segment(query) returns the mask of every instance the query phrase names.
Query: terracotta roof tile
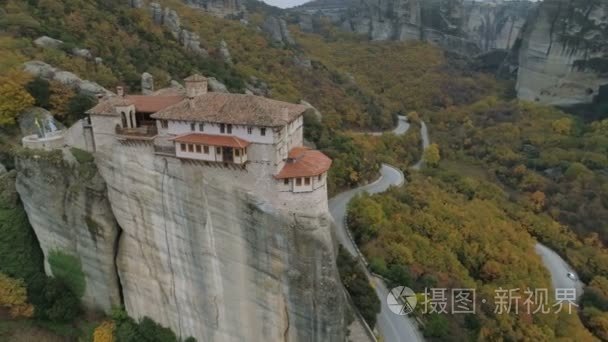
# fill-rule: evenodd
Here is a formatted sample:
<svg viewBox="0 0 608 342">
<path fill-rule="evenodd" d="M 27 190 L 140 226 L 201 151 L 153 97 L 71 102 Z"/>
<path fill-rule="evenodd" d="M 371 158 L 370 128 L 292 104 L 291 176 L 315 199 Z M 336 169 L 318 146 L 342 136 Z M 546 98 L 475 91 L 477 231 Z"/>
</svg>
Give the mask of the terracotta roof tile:
<svg viewBox="0 0 608 342">
<path fill-rule="evenodd" d="M 282 126 L 292 121 L 305 112 L 309 108 L 301 105 L 278 101 L 258 96 L 250 95 L 210 92 L 191 99 L 186 99 L 152 115 L 152 118 L 161 119 L 191 121 L 201 121 L 219 123 L 249 125 L 275 127 Z"/>
<path fill-rule="evenodd" d="M 207 145 L 214 146 L 231 147 L 236 148 L 244 148 L 250 145 L 250 142 L 240 138 L 234 136 L 224 135 L 216 135 L 197 133 L 192 133 L 180 136 L 173 139 L 175 141 L 179 143 L 187 143 Z"/>
<path fill-rule="evenodd" d="M 157 96 L 135 95 L 128 95 L 124 97 L 113 96 L 102 99 L 98 104 L 87 112 L 88 114 L 109 115 L 117 115 L 114 110 L 114 106 L 129 103 L 135 105 L 136 111 L 144 113 L 154 113 L 177 103 L 183 100 L 184 96 Z"/>
<path fill-rule="evenodd" d="M 274 177 L 279 179 L 316 176 L 328 171 L 332 163 L 332 160 L 320 151 L 310 149 L 306 147 L 295 147 L 289 152 L 288 159 L 280 172 Z"/>
</svg>

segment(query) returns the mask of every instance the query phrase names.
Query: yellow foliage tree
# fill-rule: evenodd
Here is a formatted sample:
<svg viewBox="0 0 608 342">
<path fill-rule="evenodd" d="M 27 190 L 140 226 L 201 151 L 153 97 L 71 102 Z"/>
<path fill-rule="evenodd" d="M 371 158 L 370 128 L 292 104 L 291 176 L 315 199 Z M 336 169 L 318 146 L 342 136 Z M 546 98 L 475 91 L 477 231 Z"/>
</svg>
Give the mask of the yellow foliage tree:
<svg viewBox="0 0 608 342">
<path fill-rule="evenodd" d="M 433 167 L 437 166 L 440 160 L 440 150 L 438 145 L 436 144 L 432 144 L 425 150 L 424 155 L 424 159 L 427 164 L 428 165 Z"/>
<path fill-rule="evenodd" d="M 27 291 L 23 280 L 11 278 L 1 273 L 0 274 L 0 306 L 8 308 L 12 317 L 14 318 L 23 317 L 32 317 L 34 313 L 34 309 L 32 305 L 27 303 Z"/>
<path fill-rule="evenodd" d="M 530 198 L 532 202 L 533 208 L 536 212 L 538 212 L 542 211 L 545 206 L 546 202 L 546 195 L 541 191 L 536 191 L 530 195 Z"/>
<path fill-rule="evenodd" d="M 10 72 L 9 74 L 0 78 L 0 126 L 5 125 L 13 125 L 17 116 L 24 110 L 30 107 L 34 104 L 34 98 L 26 91 L 24 87 L 29 81 L 30 77 L 22 72 Z"/>
<path fill-rule="evenodd" d="M 94 332 L 93 338 L 93 342 L 115 342 L 114 334 L 115 328 L 115 323 L 112 321 L 105 321 L 97 327 Z"/>
<path fill-rule="evenodd" d="M 67 114 L 70 99 L 76 94 L 71 88 L 64 85 L 58 82 L 52 81 L 50 87 L 51 95 L 49 99 L 50 105 L 53 110 L 54 114 L 59 117 L 63 117 Z"/>
<path fill-rule="evenodd" d="M 557 120 L 556 120 L 552 123 L 552 127 L 553 131 L 559 134 L 565 135 L 569 135 L 572 131 L 573 121 L 569 118 L 562 118 Z"/>
</svg>

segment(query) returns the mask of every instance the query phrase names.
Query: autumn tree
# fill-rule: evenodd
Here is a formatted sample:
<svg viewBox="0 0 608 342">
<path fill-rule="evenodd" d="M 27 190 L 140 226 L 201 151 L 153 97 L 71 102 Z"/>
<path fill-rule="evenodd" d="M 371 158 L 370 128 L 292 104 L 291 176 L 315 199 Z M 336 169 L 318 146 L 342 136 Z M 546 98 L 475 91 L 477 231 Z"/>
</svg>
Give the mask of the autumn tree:
<svg viewBox="0 0 608 342">
<path fill-rule="evenodd" d="M 0 77 L 0 126 L 7 125 L 11 125 L 15 123 L 17 117 L 20 113 L 34 104 L 34 98 L 26 91 L 25 86 L 29 81 L 29 77 L 23 73 L 14 71 L 3 77 Z"/>
<path fill-rule="evenodd" d="M 115 340 L 114 335 L 116 327 L 114 321 L 105 321 L 97 327 L 94 332 L 93 337 L 93 342 L 114 342 Z"/>
<path fill-rule="evenodd" d="M 436 167 L 438 164 L 440 160 L 440 150 L 438 145 L 436 144 L 431 144 L 424 152 L 424 160 L 426 164 L 432 167 Z"/>
<path fill-rule="evenodd" d="M 10 278 L 2 273 L 0 273 L 0 306 L 8 308 L 12 317 L 14 318 L 21 317 L 32 317 L 34 313 L 34 309 L 32 305 L 27 302 L 27 291 L 23 280 Z"/>
</svg>

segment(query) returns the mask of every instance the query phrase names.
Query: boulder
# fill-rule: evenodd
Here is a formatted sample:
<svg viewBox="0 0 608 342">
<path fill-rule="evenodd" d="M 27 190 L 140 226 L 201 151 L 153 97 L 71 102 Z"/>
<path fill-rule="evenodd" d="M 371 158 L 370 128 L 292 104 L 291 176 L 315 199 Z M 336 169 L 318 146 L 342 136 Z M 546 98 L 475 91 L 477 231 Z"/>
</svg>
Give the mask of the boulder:
<svg viewBox="0 0 608 342">
<path fill-rule="evenodd" d="M 39 77 L 48 80 L 54 80 L 71 87 L 82 93 L 95 96 L 98 95 L 109 95 L 113 93 L 104 88 L 100 85 L 94 82 L 82 79 L 73 73 L 71 72 L 61 70 L 41 61 L 34 60 L 24 63 L 23 67 L 24 71 L 36 77 Z"/>
<path fill-rule="evenodd" d="M 150 74 L 146 72 L 144 72 L 141 76 L 141 86 L 142 94 L 147 95 L 152 94 L 154 91 L 154 80 L 153 75 Z"/>
<path fill-rule="evenodd" d="M 210 91 L 216 92 L 229 93 L 228 89 L 227 89 L 226 85 L 219 81 L 214 77 L 209 77 L 208 80 L 208 86 Z"/>
<path fill-rule="evenodd" d="M 64 43 L 63 41 L 46 36 L 42 36 L 34 40 L 34 44 L 40 47 L 47 48 L 60 48 Z"/>
<path fill-rule="evenodd" d="M 168 29 L 175 39 L 179 40 L 181 32 L 181 25 L 180 18 L 176 11 L 166 7 L 163 13 L 163 25 Z"/>
<path fill-rule="evenodd" d="M 155 2 L 153 2 L 149 4 L 149 8 L 150 14 L 154 23 L 160 26 L 163 22 L 163 14 L 162 7 L 159 3 Z"/>
<path fill-rule="evenodd" d="M 87 59 L 92 59 L 93 57 L 93 56 L 90 50 L 82 48 L 73 48 L 72 51 L 71 51 L 73 55 Z"/>
<path fill-rule="evenodd" d="M 128 0 L 129 6 L 133 8 L 143 8 L 144 6 L 144 1 L 142 0 Z"/>
<path fill-rule="evenodd" d="M 311 69 L 312 67 L 312 63 L 310 59 L 306 56 L 302 54 L 300 55 L 295 55 L 293 58 L 294 63 L 297 67 L 305 69 Z"/>
</svg>

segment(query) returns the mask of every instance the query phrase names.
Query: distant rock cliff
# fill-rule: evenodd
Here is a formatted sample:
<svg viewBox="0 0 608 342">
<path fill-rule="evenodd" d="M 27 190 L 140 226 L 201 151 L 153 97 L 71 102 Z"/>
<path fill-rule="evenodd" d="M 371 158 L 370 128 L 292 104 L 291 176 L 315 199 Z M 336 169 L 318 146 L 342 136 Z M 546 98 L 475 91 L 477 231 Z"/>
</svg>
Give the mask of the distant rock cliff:
<svg viewBox="0 0 608 342">
<path fill-rule="evenodd" d="M 432 42 L 450 50 L 469 55 L 499 49 L 508 49 L 512 47 L 524 23 L 532 3 L 527 1 L 510 1 L 480 2 L 457 0 L 358 0 L 352 2 L 341 0 L 318 0 L 306 4 L 293 10 L 301 14 L 300 25 L 306 30 L 314 29 L 314 17 L 328 16 L 335 24 L 348 31 L 366 35 L 372 40 L 423 40 Z"/>
<path fill-rule="evenodd" d="M 53 253 L 75 260 L 84 278 L 84 302 L 87 308 L 108 310 L 113 305 L 123 304 L 130 315 L 136 318 L 148 316 L 184 337 L 193 336 L 200 341 L 343 341 L 345 332 L 343 293 L 335 263 L 335 252 L 331 232 L 331 220 L 328 213 L 292 214 L 288 217 L 267 200 L 248 191 L 238 181 L 243 170 L 214 168 L 155 155 L 153 145 L 116 143 L 96 153 L 94 162 L 80 163 L 69 150 L 50 152 L 27 150 L 17 160 L 17 188 L 44 252 L 49 275 L 55 272 L 51 261 Z"/>
<path fill-rule="evenodd" d="M 553 105 L 570 105 L 593 102 L 598 95 L 602 96 L 601 92 L 608 92 L 608 40 L 608 5 L 606 1 L 594 0 L 590 1 L 582 0 L 544 0 L 531 18 L 527 29 L 523 35 L 522 45 L 519 54 L 519 71 L 517 85 L 518 98 Z"/>
</svg>

